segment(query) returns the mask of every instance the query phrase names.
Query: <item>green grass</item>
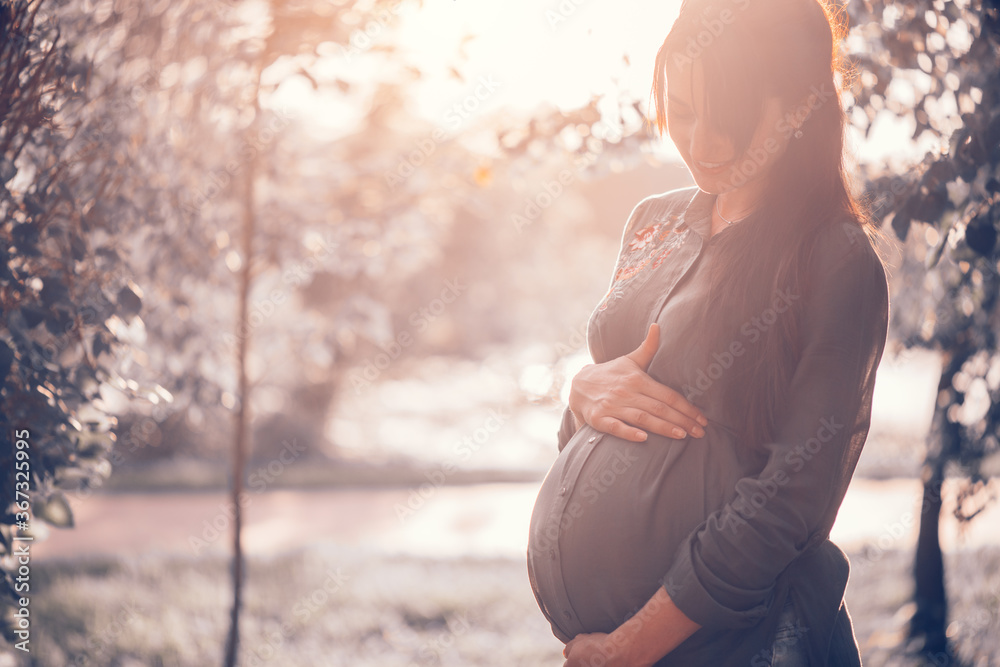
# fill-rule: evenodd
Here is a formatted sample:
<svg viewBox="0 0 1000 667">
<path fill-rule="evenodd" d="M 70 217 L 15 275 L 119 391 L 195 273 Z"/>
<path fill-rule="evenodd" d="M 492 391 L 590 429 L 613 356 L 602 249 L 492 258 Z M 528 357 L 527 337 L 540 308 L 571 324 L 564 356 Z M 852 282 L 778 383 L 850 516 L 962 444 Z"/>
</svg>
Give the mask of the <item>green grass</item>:
<svg viewBox="0 0 1000 667">
<path fill-rule="evenodd" d="M 375 554 L 354 550 L 314 549 L 249 562 L 243 623 L 242 667 L 376 666 L 380 667 L 561 665 L 561 644 L 553 638 L 529 590 L 523 561 L 502 559 L 437 560 Z M 22 663 L 40 667 L 91 665 L 104 667 L 201 666 L 220 665 L 228 622 L 230 587 L 227 561 L 151 555 L 140 559 L 66 561 L 33 563 L 33 612 L 32 661 Z M 907 572 L 912 555 L 896 552 L 854 569 L 847 597 L 867 667 L 918 664 L 901 655 L 911 587 Z M 1000 548 L 948 556 L 954 638 L 962 656 L 976 667 L 1000 666 Z"/>
</svg>

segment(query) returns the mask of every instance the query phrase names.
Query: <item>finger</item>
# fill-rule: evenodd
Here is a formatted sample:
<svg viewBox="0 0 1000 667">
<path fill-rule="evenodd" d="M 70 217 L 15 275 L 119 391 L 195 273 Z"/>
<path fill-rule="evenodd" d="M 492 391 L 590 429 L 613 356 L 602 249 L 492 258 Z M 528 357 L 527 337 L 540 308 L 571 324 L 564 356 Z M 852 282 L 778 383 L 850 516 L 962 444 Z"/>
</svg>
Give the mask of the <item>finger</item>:
<svg viewBox="0 0 1000 667">
<path fill-rule="evenodd" d="M 568 660 L 570 656 L 572 649 L 572 644 L 576 641 L 574 637 L 570 642 L 566 644 L 562 652 L 563 657 Z"/>
<path fill-rule="evenodd" d="M 698 437 L 704 436 L 704 429 L 696 417 L 692 417 L 668 403 L 640 394 L 633 402 L 621 415 L 615 415 L 621 418 L 627 423 L 648 432 L 654 432 L 667 437 L 685 437 L 689 434 Z M 683 434 L 672 433 L 673 428 L 681 429 Z"/>
<path fill-rule="evenodd" d="M 566 659 L 564 663 L 563 667 L 573 667 L 579 664 L 579 659 L 573 657 L 574 645 L 576 641 L 575 637 L 571 642 L 566 645 L 563 651 L 563 657 Z"/>
<path fill-rule="evenodd" d="M 671 415 L 665 419 L 658 416 L 651 411 L 638 408 L 628 408 L 623 411 L 623 421 L 628 425 L 639 429 L 647 433 L 654 433 L 668 438 L 679 439 L 687 438 L 689 434 L 698 437 L 704 436 L 704 431 L 696 422 L 669 408 Z M 663 409 L 663 404 L 656 403 L 649 399 L 645 399 L 659 407 L 650 410 Z"/>
<path fill-rule="evenodd" d="M 647 370 L 658 348 L 659 342 L 659 328 L 657 323 L 652 323 L 649 328 L 645 338 L 638 348 L 626 355 L 636 363 L 643 371 Z"/>
<path fill-rule="evenodd" d="M 644 431 L 628 424 L 616 418 L 607 416 L 597 419 L 593 425 L 596 429 L 604 433 L 610 434 L 632 442 L 643 442 L 648 438 L 648 434 Z"/>
<path fill-rule="evenodd" d="M 673 421 L 676 416 L 681 416 L 678 424 L 690 432 L 694 429 L 694 425 L 707 426 L 708 420 L 701 410 L 694 405 L 683 395 L 671 388 L 658 382 L 647 375 L 638 381 L 636 392 L 642 396 L 653 400 L 655 405 L 651 409 L 644 404 L 646 410 L 663 419 Z"/>
<path fill-rule="evenodd" d="M 685 416 L 691 421 L 696 421 L 699 425 L 706 426 L 708 421 L 698 408 L 693 405 L 684 397 L 672 389 L 645 375 L 639 379 L 638 392 L 644 393 L 661 402 L 673 408 Z M 637 349 L 625 355 L 644 371 L 648 371 L 649 366 L 658 349 L 659 339 L 659 325 L 654 322 L 650 326 L 646 337 Z M 688 432 L 692 432 L 694 424 L 684 426 Z"/>
</svg>

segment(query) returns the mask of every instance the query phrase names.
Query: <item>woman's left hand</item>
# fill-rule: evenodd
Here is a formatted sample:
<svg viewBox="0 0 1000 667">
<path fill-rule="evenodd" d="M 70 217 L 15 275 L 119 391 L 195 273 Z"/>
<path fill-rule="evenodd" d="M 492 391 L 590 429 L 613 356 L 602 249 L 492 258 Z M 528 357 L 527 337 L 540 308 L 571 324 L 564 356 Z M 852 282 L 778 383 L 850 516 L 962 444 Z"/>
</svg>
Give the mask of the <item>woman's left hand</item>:
<svg viewBox="0 0 1000 667">
<path fill-rule="evenodd" d="M 579 634 L 565 645 L 563 654 L 566 659 L 563 667 L 639 667 L 636 663 L 631 662 L 627 655 L 627 647 L 613 641 L 612 636 L 604 633 Z"/>
</svg>

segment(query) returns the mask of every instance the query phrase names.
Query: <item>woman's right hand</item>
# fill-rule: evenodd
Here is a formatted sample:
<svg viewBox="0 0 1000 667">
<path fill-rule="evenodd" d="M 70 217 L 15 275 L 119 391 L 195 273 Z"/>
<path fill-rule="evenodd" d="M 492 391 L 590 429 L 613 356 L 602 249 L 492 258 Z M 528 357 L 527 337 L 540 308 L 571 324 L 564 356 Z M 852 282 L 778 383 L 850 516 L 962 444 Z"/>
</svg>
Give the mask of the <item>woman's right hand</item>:
<svg viewBox="0 0 1000 667">
<path fill-rule="evenodd" d="M 703 414 L 680 393 L 652 379 L 646 372 L 658 346 L 659 336 L 658 324 L 653 323 L 645 339 L 635 351 L 604 363 L 587 365 L 572 379 L 569 404 L 578 428 L 585 423 L 600 431 L 634 442 L 646 441 L 648 432 L 679 440 L 689 434 L 702 438 L 707 420 Z"/>
</svg>

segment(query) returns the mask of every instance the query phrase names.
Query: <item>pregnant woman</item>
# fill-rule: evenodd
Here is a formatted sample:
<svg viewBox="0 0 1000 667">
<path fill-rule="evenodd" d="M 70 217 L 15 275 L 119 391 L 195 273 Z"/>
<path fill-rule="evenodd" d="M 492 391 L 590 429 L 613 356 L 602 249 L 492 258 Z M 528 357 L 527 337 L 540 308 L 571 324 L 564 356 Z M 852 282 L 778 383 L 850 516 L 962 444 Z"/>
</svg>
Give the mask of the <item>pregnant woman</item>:
<svg viewBox="0 0 1000 667">
<path fill-rule="evenodd" d="M 844 164 L 845 117 L 838 92 L 843 70 L 837 54 L 843 28 L 829 8 L 814 0 L 687 0 L 657 55 L 652 93 L 660 132 L 667 128 L 697 186 L 645 198 L 629 214 L 611 287 L 590 318 L 587 341 L 594 361 L 574 378 L 559 437 L 559 455 L 541 486 L 531 520 L 527 558 L 531 585 L 554 634 L 565 643 L 566 666 L 860 666 L 859 652 L 844 600 L 850 563 L 828 537 L 868 433 L 876 370 L 884 349 L 888 323 L 888 290 L 884 264 L 875 249 L 879 235 L 852 194 Z"/>
</svg>

